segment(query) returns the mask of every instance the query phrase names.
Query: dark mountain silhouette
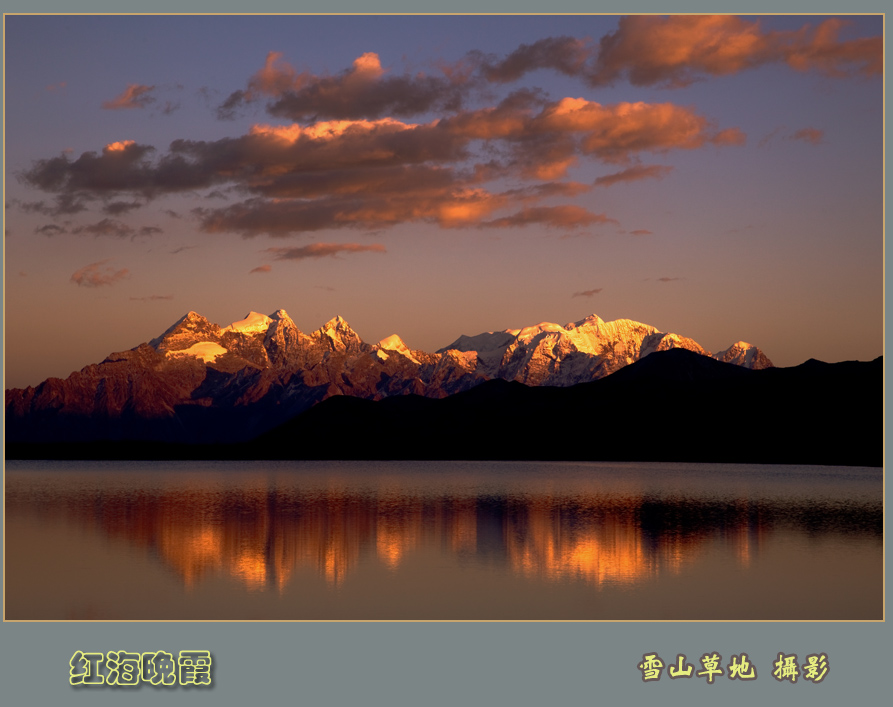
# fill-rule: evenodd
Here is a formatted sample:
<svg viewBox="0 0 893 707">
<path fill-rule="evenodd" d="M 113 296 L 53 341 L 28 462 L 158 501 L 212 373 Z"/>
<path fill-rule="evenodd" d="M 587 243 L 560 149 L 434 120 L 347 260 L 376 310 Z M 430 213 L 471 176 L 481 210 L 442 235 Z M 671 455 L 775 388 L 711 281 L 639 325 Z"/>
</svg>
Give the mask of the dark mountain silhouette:
<svg viewBox="0 0 893 707">
<path fill-rule="evenodd" d="M 333 396 L 249 442 L 229 445 L 149 445 L 131 444 L 10 446 L 7 454 L 27 456 L 152 458 L 157 457 L 197 457 L 275 459 L 498 459 L 671 461 L 881 466 L 883 462 L 883 361 L 826 363 L 811 360 L 797 367 L 750 370 L 682 349 L 652 353 L 602 379 L 565 388 L 544 386 L 532 387 L 498 378 L 439 400 L 408 394 L 375 401 L 349 396 Z"/>
</svg>

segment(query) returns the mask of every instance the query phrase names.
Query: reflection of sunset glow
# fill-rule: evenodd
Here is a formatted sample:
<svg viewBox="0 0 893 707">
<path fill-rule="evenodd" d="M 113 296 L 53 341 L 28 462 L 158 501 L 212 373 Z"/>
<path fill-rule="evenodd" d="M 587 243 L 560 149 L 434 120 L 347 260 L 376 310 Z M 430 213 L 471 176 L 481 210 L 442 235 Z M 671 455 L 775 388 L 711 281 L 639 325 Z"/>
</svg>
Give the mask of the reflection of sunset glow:
<svg viewBox="0 0 893 707">
<path fill-rule="evenodd" d="M 205 573 L 217 571 L 221 568 L 222 561 L 223 538 L 219 528 L 212 526 L 204 526 L 169 522 L 163 522 L 156 540 L 162 557 L 180 573 L 187 588 L 192 588 Z"/>
<path fill-rule="evenodd" d="M 410 545 L 414 545 L 415 536 L 405 534 L 404 529 L 379 525 L 376 537 L 376 555 L 390 569 L 396 569 Z"/>
<path fill-rule="evenodd" d="M 573 578 L 598 586 L 605 583 L 628 584 L 651 576 L 655 569 L 654 558 L 648 556 L 643 547 L 642 534 L 633 517 L 608 518 L 603 520 L 594 520 L 571 527 L 563 527 L 553 504 L 529 504 L 525 515 L 520 514 L 506 533 L 509 558 L 514 571 L 529 577 L 540 577 L 553 581 L 561 581 Z"/>
<path fill-rule="evenodd" d="M 464 499 L 459 502 L 453 502 L 451 510 L 451 521 L 447 527 L 450 548 L 454 553 L 473 552 L 477 544 L 477 524 L 476 507 L 472 499 Z"/>
<path fill-rule="evenodd" d="M 232 575 L 241 580 L 250 591 L 263 589 L 266 583 L 267 575 L 266 559 L 260 554 L 246 555 L 236 558 L 231 564 L 231 570 Z"/>
<path fill-rule="evenodd" d="M 721 541 L 742 568 L 751 566 L 771 525 L 744 500 L 730 501 L 719 510 L 708 508 L 722 523 L 704 522 L 701 509 L 682 506 L 665 513 L 658 504 L 634 491 L 614 496 L 575 494 L 564 497 L 545 486 L 525 496 L 493 497 L 484 503 L 475 495 L 418 496 L 406 493 L 398 481 L 389 481 L 373 493 L 352 491 L 350 485 L 335 481 L 313 492 L 264 488 L 262 484 L 244 484 L 221 493 L 199 483 L 179 483 L 177 489 L 132 499 L 125 494 L 107 494 L 99 506 L 72 500 L 40 507 L 41 513 L 76 514 L 86 524 L 150 550 L 177 573 L 187 590 L 214 576 L 230 577 L 252 592 L 285 591 L 291 578 L 300 570 L 312 569 L 329 588 L 341 588 L 361 566 L 397 571 L 413 553 L 429 552 L 483 559 L 500 564 L 527 580 L 563 583 L 580 581 L 594 588 L 631 586 L 664 574 L 677 574 L 697 561 L 715 541 Z"/>
</svg>

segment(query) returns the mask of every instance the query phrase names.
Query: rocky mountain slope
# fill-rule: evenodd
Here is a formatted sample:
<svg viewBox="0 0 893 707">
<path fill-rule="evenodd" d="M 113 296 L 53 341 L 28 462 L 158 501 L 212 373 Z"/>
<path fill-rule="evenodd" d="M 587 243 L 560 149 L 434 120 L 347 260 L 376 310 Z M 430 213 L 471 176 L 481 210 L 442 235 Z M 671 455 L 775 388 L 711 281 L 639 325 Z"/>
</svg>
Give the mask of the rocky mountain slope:
<svg viewBox="0 0 893 707">
<path fill-rule="evenodd" d="M 302 333 L 283 309 L 268 316 L 253 312 L 224 328 L 191 311 L 161 335 L 129 351 L 112 354 L 100 363 L 88 366 L 63 380 L 51 378 L 36 387 L 6 390 L 6 434 L 9 441 L 62 441 L 133 439 L 193 442 L 248 440 L 328 398 L 343 395 L 373 400 L 408 394 L 441 399 L 495 378 L 529 385 L 566 387 L 600 379 L 652 353 L 681 347 L 708 357 L 709 353 L 693 340 L 626 319 L 605 322 L 595 315 L 563 326 L 546 322 L 520 329 L 463 336 L 434 354 L 409 349 L 397 334 L 372 345 L 363 341 L 341 317 L 336 317 L 311 334 Z M 713 358 L 753 370 L 773 365 L 759 349 L 740 341 Z"/>
</svg>

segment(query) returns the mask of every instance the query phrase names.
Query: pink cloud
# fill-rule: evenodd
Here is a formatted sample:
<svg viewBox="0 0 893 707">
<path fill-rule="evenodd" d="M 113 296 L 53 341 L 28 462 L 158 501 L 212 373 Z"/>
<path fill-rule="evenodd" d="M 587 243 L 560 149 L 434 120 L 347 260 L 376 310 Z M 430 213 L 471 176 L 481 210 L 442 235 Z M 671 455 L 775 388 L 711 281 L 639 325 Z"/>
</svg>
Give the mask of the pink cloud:
<svg viewBox="0 0 893 707">
<path fill-rule="evenodd" d="M 144 108 L 156 100 L 150 94 L 156 87 L 136 84 L 129 84 L 125 90 L 115 98 L 102 103 L 102 107 L 109 110 Z"/>
<path fill-rule="evenodd" d="M 82 287 L 96 287 L 112 285 L 125 278 L 130 274 L 128 269 L 115 270 L 114 268 L 104 265 L 111 260 L 106 259 L 84 266 L 71 275 L 71 281 Z"/>
</svg>

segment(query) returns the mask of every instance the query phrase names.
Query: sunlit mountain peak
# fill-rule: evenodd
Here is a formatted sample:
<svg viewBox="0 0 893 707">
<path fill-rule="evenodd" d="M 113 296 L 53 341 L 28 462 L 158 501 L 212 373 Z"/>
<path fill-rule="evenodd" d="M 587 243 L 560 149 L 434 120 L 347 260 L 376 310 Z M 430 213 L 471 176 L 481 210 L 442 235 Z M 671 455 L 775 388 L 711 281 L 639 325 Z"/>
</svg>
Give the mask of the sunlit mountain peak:
<svg viewBox="0 0 893 707">
<path fill-rule="evenodd" d="M 288 314 L 284 309 L 280 309 L 270 315 L 271 319 L 279 321 L 292 321 L 290 316 Z"/>
<path fill-rule="evenodd" d="M 322 328 L 325 330 L 334 329 L 350 329 L 349 325 L 345 319 L 339 315 L 337 315 L 324 324 Z"/>
<path fill-rule="evenodd" d="M 388 351 L 393 351 L 399 353 L 414 362 L 419 363 L 418 359 L 414 356 L 412 352 L 397 334 L 394 334 L 383 339 L 377 344 L 380 349 Z"/>
<path fill-rule="evenodd" d="M 738 341 L 728 348 L 712 355 L 713 358 L 725 362 L 757 370 L 767 368 L 773 367 L 771 360 L 757 347 L 744 341 Z"/>
<path fill-rule="evenodd" d="M 544 333 L 567 333 L 565 328 L 555 323 L 547 322 L 541 322 L 538 324 L 514 330 L 506 330 L 520 339 L 530 339 Z"/>
<path fill-rule="evenodd" d="M 568 330 L 589 326 L 598 326 L 606 323 L 599 316 L 594 313 L 576 322 L 566 324 L 564 328 Z"/>
<path fill-rule="evenodd" d="M 266 331 L 273 320 L 273 319 L 257 312 L 250 311 L 244 319 L 232 323 L 223 330 L 228 331 L 232 331 L 247 334 L 252 334 Z"/>
</svg>

